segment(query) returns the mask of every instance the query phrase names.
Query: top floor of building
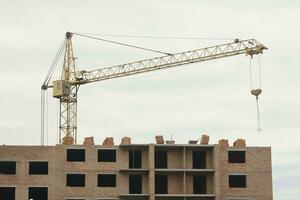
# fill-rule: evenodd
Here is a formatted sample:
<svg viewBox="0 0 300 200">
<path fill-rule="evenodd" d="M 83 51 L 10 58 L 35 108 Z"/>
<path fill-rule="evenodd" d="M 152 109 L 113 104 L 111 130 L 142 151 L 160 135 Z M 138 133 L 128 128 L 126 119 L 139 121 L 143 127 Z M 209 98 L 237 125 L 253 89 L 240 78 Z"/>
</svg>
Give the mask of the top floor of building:
<svg viewBox="0 0 300 200">
<path fill-rule="evenodd" d="M 241 168 L 245 171 L 250 170 L 262 171 L 267 169 L 271 169 L 271 147 L 247 147 L 244 140 L 240 139 L 236 140 L 232 146 L 229 145 L 227 140 L 220 140 L 218 144 L 208 144 L 208 136 L 204 135 L 200 141 L 189 141 L 188 144 L 176 144 L 172 141 L 168 141 L 164 142 L 161 136 L 156 137 L 156 144 L 132 144 L 129 137 L 124 137 L 120 145 L 115 145 L 112 138 L 106 138 L 102 145 L 95 145 L 92 138 L 86 138 L 83 145 L 70 145 L 40 146 L 10 146 L 4 145 L 0 146 L 0 162 L 12 163 L 16 168 L 20 168 L 23 162 L 38 161 L 44 161 L 50 163 L 49 168 L 59 165 L 62 169 L 64 168 L 69 169 L 76 168 L 84 170 L 90 169 L 109 170 L 133 170 L 146 171 L 150 169 L 154 169 L 158 171 L 195 171 L 199 170 L 206 171 L 220 170 L 224 169 L 228 170 L 232 169 Z M 264 163 L 263 165 L 251 164 L 252 163 Z"/>
</svg>

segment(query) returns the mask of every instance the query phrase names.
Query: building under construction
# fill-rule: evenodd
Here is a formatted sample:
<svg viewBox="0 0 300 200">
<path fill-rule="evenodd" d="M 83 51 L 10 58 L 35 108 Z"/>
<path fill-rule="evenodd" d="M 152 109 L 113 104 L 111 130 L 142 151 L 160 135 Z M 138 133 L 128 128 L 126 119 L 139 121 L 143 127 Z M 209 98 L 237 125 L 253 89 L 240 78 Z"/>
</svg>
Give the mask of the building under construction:
<svg viewBox="0 0 300 200">
<path fill-rule="evenodd" d="M 115 200 L 119 199 L 152 200 L 272 200 L 271 147 L 247 147 L 245 140 L 237 139 L 231 147 L 226 139 L 219 140 L 219 144 L 210 144 L 208 135 L 203 135 L 200 140 L 190 141 L 185 144 L 177 144 L 173 141 L 164 141 L 162 136 L 156 136 L 156 144 L 132 144 L 130 138 L 124 137 L 119 145 L 115 145 L 112 138 L 106 138 L 101 146 L 94 143 L 93 138 L 86 138 L 83 145 L 74 145 L 60 144 L 53 146 L 0 146 L 0 200 L 22 200 L 26 199 L 39 200 Z"/>
</svg>

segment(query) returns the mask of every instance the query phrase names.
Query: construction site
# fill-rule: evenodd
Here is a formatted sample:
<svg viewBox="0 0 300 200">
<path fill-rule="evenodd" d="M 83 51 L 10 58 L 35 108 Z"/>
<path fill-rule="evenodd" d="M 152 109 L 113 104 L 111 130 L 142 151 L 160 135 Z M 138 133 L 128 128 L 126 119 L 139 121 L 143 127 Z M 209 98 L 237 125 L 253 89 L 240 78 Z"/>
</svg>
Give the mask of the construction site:
<svg viewBox="0 0 300 200">
<path fill-rule="evenodd" d="M 299 200 L 300 170 L 300 94 L 299 41 L 300 29 L 300 1 L 256 0 L 249 1 L 171 0 L 53 0 L 49 1 L 31 0 L 0 0 L 0 200 Z"/>
<path fill-rule="evenodd" d="M 198 138 L 185 142 L 172 140 L 165 140 L 162 135 L 156 135 L 154 140 L 144 144 L 132 143 L 130 137 L 124 136 L 119 144 L 115 144 L 113 137 L 106 137 L 102 144 L 95 144 L 93 137 L 85 137 L 83 144 L 79 144 L 77 137 L 77 107 L 79 87 L 86 84 L 150 72 L 205 61 L 243 54 L 248 56 L 250 60 L 264 52 L 268 48 L 254 39 L 244 40 L 235 39 L 232 42 L 174 54 L 108 40 L 78 33 L 67 32 L 44 82 L 41 87 L 42 91 L 41 102 L 41 142 L 40 146 L 6 145 L 0 146 L 0 200 L 7 200 L 109 200 L 122 199 L 151 200 L 273 200 L 271 151 L 271 147 L 255 147 L 247 146 L 244 139 L 238 138 L 231 143 L 226 139 L 222 139 L 216 144 L 209 144 L 209 136 L 205 134 Z M 75 61 L 72 42 L 73 36 L 77 36 L 154 52 L 164 54 L 163 56 L 91 71 L 78 70 Z M 45 98 L 45 92 L 49 89 L 53 89 L 53 97 L 59 100 L 59 123 L 58 144 L 53 146 L 45 144 Z M 260 87 L 252 87 L 251 94 L 255 97 L 257 105 L 257 131 L 261 132 L 258 98 L 262 91 Z M 63 62 L 60 79 L 54 81 L 52 77 L 58 62 L 62 57 Z"/>
</svg>

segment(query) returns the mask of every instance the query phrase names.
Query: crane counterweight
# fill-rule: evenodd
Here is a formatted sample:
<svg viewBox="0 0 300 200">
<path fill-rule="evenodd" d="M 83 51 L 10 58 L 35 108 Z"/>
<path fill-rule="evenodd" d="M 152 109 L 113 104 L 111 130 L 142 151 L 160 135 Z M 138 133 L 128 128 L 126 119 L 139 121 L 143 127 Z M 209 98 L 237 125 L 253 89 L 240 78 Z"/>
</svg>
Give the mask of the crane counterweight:
<svg viewBox="0 0 300 200">
<path fill-rule="evenodd" d="M 69 82 L 65 80 L 58 80 L 53 82 L 53 97 L 57 98 L 66 97 L 70 94 L 70 89 L 71 87 Z"/>
</svg>

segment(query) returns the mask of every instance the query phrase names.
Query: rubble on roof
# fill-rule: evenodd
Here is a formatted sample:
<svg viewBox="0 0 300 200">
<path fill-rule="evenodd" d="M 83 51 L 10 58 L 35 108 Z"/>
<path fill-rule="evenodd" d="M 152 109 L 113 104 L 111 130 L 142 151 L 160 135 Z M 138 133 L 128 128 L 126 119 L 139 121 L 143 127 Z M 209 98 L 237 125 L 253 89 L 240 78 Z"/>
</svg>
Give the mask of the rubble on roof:
<svg viewBox="0 0 300 200">
<path fill-rule="evenodd" d="M 85 137 L 84 140 L 83 145 L 94 145 L 94 138 L 92 137 Z"/>
<path fill-rule="evenodd" d="M 110 147 L 114 145 L 114 142 L 113 137 L 106 137 L 103 142 L 102 145 L 108 147 Z"/>
<path fill-rule="evenodd" d="M 190 140 L 189 139 L 188 144 L 197 144 L 198 142 L 198 140 Z"/>
<path fill-rule="evenodd" d="M 234 147 L 246 147 L 246 141 L 243 139 L 237 139 L 233 144 Z"/>
<path fill-rule="evenodd" d="M 200 144 L 208 144 L 209 142 L 209 136 L 204 134 L 205 135 L 202 135 L 200 140 Z"/>
<path fill-rule="evenodd" d="M 226 139 L 220 139 L 219 141 L 219 145 L 223 147 L 228 147 L 229 145 L 228 140 Z"/>
<path fill-rule="evenodd" d="M 61 139 L 63 139 L 62 144 L 65 145 L 73 145 L 74 143 L 74 138 L 70 136 L 66 136 Z"/>
<path fill-rule="evenodd" d="M 156 137 L 155 135 L 156 144 L 164 144 L 164 140 L 162 135 L 157 135 Z"/>
<path fill-rule="evenodd" d="M 126 136 L 122 138 L 121 141 L 121 145 L 126 145 L 131 144 L 131 138 Z"/>
<path fill-rule="evenodd" d="M 166 144 L 175 144 L 175 140 L 166 140 Z"/>
</svg>

